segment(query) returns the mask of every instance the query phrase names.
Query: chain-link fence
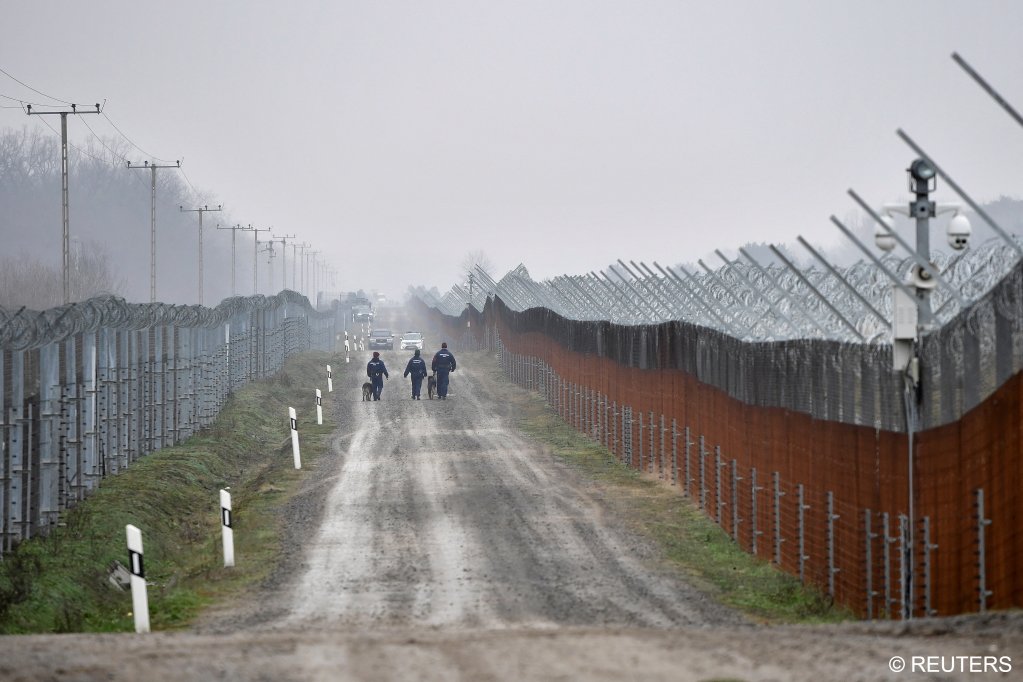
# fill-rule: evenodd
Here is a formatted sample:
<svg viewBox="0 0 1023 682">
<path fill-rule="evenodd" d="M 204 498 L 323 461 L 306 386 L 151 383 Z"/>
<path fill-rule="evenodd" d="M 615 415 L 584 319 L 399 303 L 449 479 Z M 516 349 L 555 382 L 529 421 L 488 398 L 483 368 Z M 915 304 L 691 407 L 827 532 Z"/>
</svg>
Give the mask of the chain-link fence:
<svg viewBox="0 0 1023 682">
<path fill-rule="evenodd" d="M 229 298 L 214 309 L 197 306 L 135 305 L 113 297 L 102 297 L 41 312 L 0 310 L 0 555 L 21 540 L 44 532 L 57 523 L 60 513 L 85 497 L 106 476 L 118 473 L 145 454 L 181 442 L 214 420 L 228 395 L 246 382 L 275 374 L 289 356 L 312 348 L 333 349 L 335 314 L 315 312 L 304 297 L 286 290 L 275 297 Z"/>
</svg>

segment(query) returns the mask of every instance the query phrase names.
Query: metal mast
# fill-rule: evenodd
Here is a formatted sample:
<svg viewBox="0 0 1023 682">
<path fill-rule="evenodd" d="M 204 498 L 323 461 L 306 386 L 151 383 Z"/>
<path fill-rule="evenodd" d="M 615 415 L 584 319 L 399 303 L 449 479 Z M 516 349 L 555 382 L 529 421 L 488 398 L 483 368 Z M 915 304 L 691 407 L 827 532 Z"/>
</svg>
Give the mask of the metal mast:
<svg viewBox="0 0 1023 682">
<path fill-rule="evenodd" d="M 32 104 L 26 105 L 26 114 L 31 115 L 61 115 L 61 149 L 62 171 L 62 252 L 63 288 L 63 304 L 68 304 L 70 300 L 70 274 L 69 199 L 67 137 L 67 114 L 101 114 L 100 104 L 96 103 L 94 111 L 90 110 L 77 111 L 77 104 L 71 104 L 71 111 L 32 111 Z"/>
</svg>

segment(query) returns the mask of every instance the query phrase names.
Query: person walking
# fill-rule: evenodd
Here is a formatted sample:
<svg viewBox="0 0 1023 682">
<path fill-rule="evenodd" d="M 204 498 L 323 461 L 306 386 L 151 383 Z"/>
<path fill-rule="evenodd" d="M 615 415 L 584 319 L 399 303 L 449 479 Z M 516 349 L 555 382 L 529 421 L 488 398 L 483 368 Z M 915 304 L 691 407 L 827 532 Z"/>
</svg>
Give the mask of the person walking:
<svg viewBox="0 0 1023 682">
<path fill-rule="evenodd" d="M 425 360 L 420 357 L 421 351 L 415 348 L 414 355 L 408 362 L 403 375 L 405 378 L 411 375 L 412 389 L 412 400 L 420 400 L 420 393 L 423 380 L 427 375 Z"/>
<path fill-rule="evenodd" d="M 449 373 L 455 371 L 456 367 L 456 362 L 454 356 L 447 348 L 447 343 L 443 342 L 440 349 L 435 355 L 432 362 L 432 371 L 436 373 L 437 381 L 437 391 L 439 399 L 445 400 L 448 392 L 449 377 Z"/>
<path fill-rule="evenodd" d="M 381 399 L 384 378 L 390 378 L 384 363 L 380 358 L 379 352 L 374 352 L 372 360 L 367 363 L 367 374 L 372 384 L 372 388 L 373 400 L 378 401 Z"/>
</svg>

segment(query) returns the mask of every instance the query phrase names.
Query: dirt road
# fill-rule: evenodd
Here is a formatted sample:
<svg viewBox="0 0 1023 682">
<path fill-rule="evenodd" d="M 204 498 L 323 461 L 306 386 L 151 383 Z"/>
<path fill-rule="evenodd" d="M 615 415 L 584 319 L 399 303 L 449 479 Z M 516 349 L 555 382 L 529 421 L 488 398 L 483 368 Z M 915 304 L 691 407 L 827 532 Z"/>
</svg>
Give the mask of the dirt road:
<svg viewBox="0 0 1023 682">
<path fill-rule="evenodd" d="M 661 564 L 656 550 L 631 534 L 606 510 L 594 488 L 571 469 L 516 433 L 504 396 L 514 389 L 462 357 L 447 401 L 412 401 L 401 373 L 409 353 L 383 353 L 391 374 L 381 402 L 361 402 L 359 371 L 344 374 L 331 397 L 341 422 L 331 455 L 322 459 L 288 512 L 291 552 L 261 593 L 208 614 L 191 633 L 0 638 L 0 680 L 337 680 L 341 679 L 508 680 L 518 679 L 811 680 L 964 679 L 962 672 L 929 674 L 892 673 L 891 657 L 936 656 L 945 667 L 957 664 L 951 656 L 978 656 L 982 666 L 1023 667 L 1023 618 L 1001 614 L 984 620 L 920 622 L 907 629 L 898 624 L 797 627 L 757 627 L 711 600 Z M 981 678 L 1023 679 L 1014 669 L 1010 674 L 980 673 Z M 364 367 L 368 352 L 353 356 L 355 367 Z"/>
</svg>

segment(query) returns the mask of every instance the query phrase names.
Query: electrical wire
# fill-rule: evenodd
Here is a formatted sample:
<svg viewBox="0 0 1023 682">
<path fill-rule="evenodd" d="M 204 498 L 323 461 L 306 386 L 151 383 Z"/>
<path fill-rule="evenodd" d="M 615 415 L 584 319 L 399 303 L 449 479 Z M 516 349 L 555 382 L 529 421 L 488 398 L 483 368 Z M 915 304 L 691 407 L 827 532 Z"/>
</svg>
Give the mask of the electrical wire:
<svg viewBox="0 0 1023 682">
<path fill-rule="evenodd" d="M 174 161 L 160 158 L 146 151 L 140 147 L 119 128 L 109 117 L 104 111 L 102 115 L 118 133 L 136 149 L 143 153 L 145 155 L 157 161 L 165 163 L 174 163 Z"/>
<path fill-rule="evenodd" d="M 127 163 L 127 159 L 109 147 L 95 132 L 87 122 L 83 116 L 81 121 L 102 146 L 114 156 Z"/>
<path fill-rule="evenodd" d="M 188 177 L 185 173 L 183 169 L 181 169 L 181 174 L 182 176 L 193 193 L 196 199 L 201 200 L 202 198 L 200 194 L 193 185 L 190 181 Z"/>
<path fill-rule="evenodd" d="M 16 78 L 9 73 L 0 68 L 0 72 L 21 85 L 44 97 L 70 106 L 72 103 L 46 94 L 30 86 Z M 42 105 L 46 107 L 51 105 Z"/>
<path fill-rule="evenodd" d="M 101 159 L 68 141 L 68 146 L 80 153 L 102 163 L 107 163 L 107 160 Z M 61 134 L 47 121 L 44 118 L 40 117 L 40 121 L 50 129 L 57 137 L 61 137 Z"/>
<path fill-rule="evenodd" d="M 102 109 L 101 114 L 120 136 L 124 138 L 130 145 L 155 161 L 171 164 L 176 162 L 158 157 L 144 150 L 122 131 Z M 73 103 L 51 96 L 32 87 L 0 68 L 0 73 L 32 91 L 49 99 L 68 105 Z M 83 123 L 89 131 L 106 150 L 122 161 L 128 162 L 126 158 L 109 147 L 83 118 Z M 43 106 L 57 106 L 55 105 L 29 102 L 16 97 L 0 94 L 0 96 L 20 104 L 21 106 L 0 105 L 0 108 L 24 108 L 24 105 Z M 69 142 L 68 145 L 79 153 L 102 163 L 107 163 L 108 160 L 100 158 Z M 198 200 L 202 197 L 182 169 L 181 174 L 193 194 Z M 56 135 L 61 135 L 48 122 L 41 118 L 41 122 Z M 132 174 L 139 182 L 143 180 Z"/>
</svg>

